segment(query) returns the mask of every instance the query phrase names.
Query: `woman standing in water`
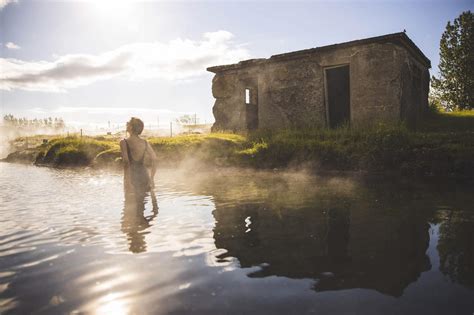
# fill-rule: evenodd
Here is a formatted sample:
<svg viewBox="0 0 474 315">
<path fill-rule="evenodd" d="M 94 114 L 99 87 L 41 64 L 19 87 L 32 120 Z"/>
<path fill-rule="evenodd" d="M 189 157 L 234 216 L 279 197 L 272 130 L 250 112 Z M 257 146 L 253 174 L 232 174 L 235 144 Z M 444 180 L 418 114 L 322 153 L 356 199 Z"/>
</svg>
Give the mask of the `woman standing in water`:
<svg viewBox="0 0 474 315">
<path fill-rule="evenodd" d="M 154 194 L 154 178 L 156 171 L 156 156 L 152 148 L 148 142 L 140 137 L 144 127 L 143 121 L 135 117 L 132 117 L 125 127 L 129 137 L 120 141 L 120 145 L 124 167 L 124 181 L 125 195 L 126 199 L 133 194 L 137 200 L 143 200 L 147 192 L 151 193 L 153 202 L 155 203 Z"/>
<path fill-rule="evenodd" d="M 124 186 L 125 194 L 124 207 L 122 215 L 122 232 L 126 234 L 129 246 L 129 250 L 134 253 L 146 252 L 146 244 L 145 237 L 143 232 L 151 226 L 151 223 L 158 213 L 158 207 L 154 190 L 154 178 L 156 171 L 156 156 L 152 148 L 148 142 L 140 137 L 144 127 L 143 121 L 137 118 L 132 117 L 125 127 L 129 137 L 120 141 L 120 145 L 124 167 Z M 152 203 L 152 214 L 148 216 L 144 216 L 145 208 L 145 198 L 148 192 L 150 192 Z"/>
</svg>

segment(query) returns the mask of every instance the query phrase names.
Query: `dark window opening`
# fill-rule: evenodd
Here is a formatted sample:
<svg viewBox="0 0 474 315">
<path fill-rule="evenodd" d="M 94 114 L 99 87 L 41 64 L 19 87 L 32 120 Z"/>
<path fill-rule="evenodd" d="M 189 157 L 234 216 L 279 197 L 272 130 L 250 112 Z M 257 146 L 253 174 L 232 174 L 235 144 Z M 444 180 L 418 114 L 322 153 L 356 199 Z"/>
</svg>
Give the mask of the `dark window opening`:
<svg viewBox="0 0 474 315">
<path fill-rule="evenodd" d="M 254 130 L 258 128 L 258 103 L 257 90 L 255 89 L 246 88 L 245 91 L 245 99 L 246 113 L 246 117 L 247 129 L 250 130 Z"/>
</svg>

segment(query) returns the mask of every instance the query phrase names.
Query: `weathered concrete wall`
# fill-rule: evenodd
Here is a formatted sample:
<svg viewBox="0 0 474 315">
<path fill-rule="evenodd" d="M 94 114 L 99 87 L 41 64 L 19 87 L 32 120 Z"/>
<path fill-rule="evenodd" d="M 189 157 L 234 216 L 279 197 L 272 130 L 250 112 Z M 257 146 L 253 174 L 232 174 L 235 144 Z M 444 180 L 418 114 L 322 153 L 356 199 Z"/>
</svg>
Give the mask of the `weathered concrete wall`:
<svg viewBox="0 0 474 315">
<path fill-rule="evenodd" d="M 232 71 L 216 74 L 213 79 L 212 88 L 213 95 L 216 99 L 213 109 L 213 113 L 215 118 L 215 123 L 212 130 L 226 130 L 239 131 L 247 129 L 245 95 L 245 89 L 248 88 L 252 91 L 251 103 L 255 105 L 259 101 L 253 97 L 260 94 L 254 92 L 258 91 L 258 74 L 255 68 L 249 68 L 239 71 Z"/>
<path fill-rule="evenodd" d="M 340 65 L 350 65 L 350 123 L 354 126 L 380 122 L 395 122 L 401 119 L 417 121 L 421 115 L 422 108 L 427 106 L 427 97 L 429 81 L 428 70 L 412 57 L 406 49 L 398 45 L 390 43 L 373 43 L 325 51 L 292 58 L 272 58 L 268 60 L 251 62 L 242 67 L 221 72 L 216 75 L 213 81 L 213 94 L 216 100 L 213 110 L 216 120 L 213 129 L 240 130 L 247 130 L 246 118 L 245 87 L 257 91 L 258 99 L 251 102 L 257 102 L 259 123 L 258 127 L 262 128 L 325 127 L 328 121 L 325 91 L 325 68 Z"/>
<path fill-rule="evenodd" d="M 352 125 L 365 125 L 370 123 L 383 122 L 391 122 L 399 120 L 399 103 L 401 83 L 400 80 L 400 59 L 399 52 L 396 46 L 392 44 L 377 44 L 357 50 L 351 57 L 350 63 L 351 75 L 351 121 Z"/>
<path fill-rule="evenodd" d="M 324 79 L 322 69 L 314 58 L 308 58 L 304 60 L 295 60 L 276 62 L 269 65 L 260 73 L 259 87 L 261 94 L 259 101 L 260 117 L 260 128 L 299 127 L 308 127 L 325 126 L 326 122 L 326 118 L 324 102 Z"/>
<path fill-rule="evenodd" d="M 213 108 L 213 112 L 215 119 L 215 124 L 213 125 L 213 129 L 220 130 L 243 130 L 245 127 L 245 111 L 244 102 L 240 102 L 241 97 L 240 96 L 238 83 L 238 77 L 236 73 L 226 73 L 224 74 L 216 74 L 213 79 L 212 90 L 213 95 L 216 100 Z"/>
<path fill-rule="evenodd" d="M 416 127 L 428 109 L 428 98 L 430 77 L 428 69 L 421 64 L 405 52 L 406 56 L 403 60 L 402 67 L 402 76 L 401 80 L 402 85 L 400 101 L 400 119 L 405 122 L 411 127 Z"/>
</svg>

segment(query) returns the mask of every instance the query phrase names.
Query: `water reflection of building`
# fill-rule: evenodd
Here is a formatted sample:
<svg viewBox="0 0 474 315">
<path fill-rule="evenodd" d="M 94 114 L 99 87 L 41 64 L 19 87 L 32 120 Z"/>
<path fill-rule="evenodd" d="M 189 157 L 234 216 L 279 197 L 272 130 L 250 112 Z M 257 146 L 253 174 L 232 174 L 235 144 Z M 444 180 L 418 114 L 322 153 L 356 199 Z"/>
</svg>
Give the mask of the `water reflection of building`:
<svg viewBox="0 0 474 315">
<path fill-rule="evenodd" d="M 253 277 L 262 277 L 274 275 L 296 278 L 316 278 L 314 290 L 331 290 L 347 288 L 370 288 L 395 296 L 401 295 L 405 287 L 416 280 L 422 272 L 431 268 L 430 262 L 426 252 L 429 242 L 429 223 L 440 223 L 438 249 L 440 260 L 440 270 L 453 281 L 469 287 L 474 287 L 474 222 L 472 181 L 465 182 L 458 179 L 428 180 L 372 178 L 351 178 L 337 177 L 309 179 L 299 175 L 273 176 L 262 173 L 254 175 L 222 174 L 194 184 L 200 194 L 213 195 L 216 208 L 213 214 L 216 221 L 214 235 L 216 247 L 229 251 L 224 256 L 237 257 L 242 267 L 261 266 L 261 270 L 248 276 Z"/>
<path fill-rule="evenodd" d="M 216 247 L 229 251 L 224 255 L 238 258 L 242 267 L 261 266 L 261 270 L 249 275 L 251 277 L 262 277 L 274 275 L 295 278 L 313 278 L 317 280 L 314 286 L 315 291 L 334 290 L 352 288 L 364 288 L 373 289 L 389 295 L 400 296 L 408 285 L 416 280 L 422 272 L 430 269 L 430 262 L 425 253 L 429 243 L 428 226 L 426 219 L 415 214 L 402 216 L 398 213 L 392 214 L 375 207 L 367 208 L 367 204 L 361 205 L 347 203 L 335 202 L 336 206 L 316 202 L 311 206 L 296 208 L 273 208 L 264 203 L 238 204 L 232 207 L 226 205 L 222 207 L 216 202 L 214 235 Z"/>
</svg>

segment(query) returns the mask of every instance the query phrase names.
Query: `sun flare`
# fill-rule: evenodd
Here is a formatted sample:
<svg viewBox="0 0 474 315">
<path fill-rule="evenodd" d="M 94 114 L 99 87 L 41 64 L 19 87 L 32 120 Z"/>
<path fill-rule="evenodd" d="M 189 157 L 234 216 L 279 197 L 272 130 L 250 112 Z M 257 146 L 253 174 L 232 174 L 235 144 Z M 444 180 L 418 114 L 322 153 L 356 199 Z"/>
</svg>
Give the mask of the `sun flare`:
<svg viewBox="0 0 474 315">
<path fill-rule="evenodd" d="M 88 2 L 94 9 L 97 13 L 104 17 L 108 17 L 110 18 L 117 17 L 121 17 L 125 15 L 136 5 L 136 1 L 128 0 L 93 0 Z"/>
</svg>

